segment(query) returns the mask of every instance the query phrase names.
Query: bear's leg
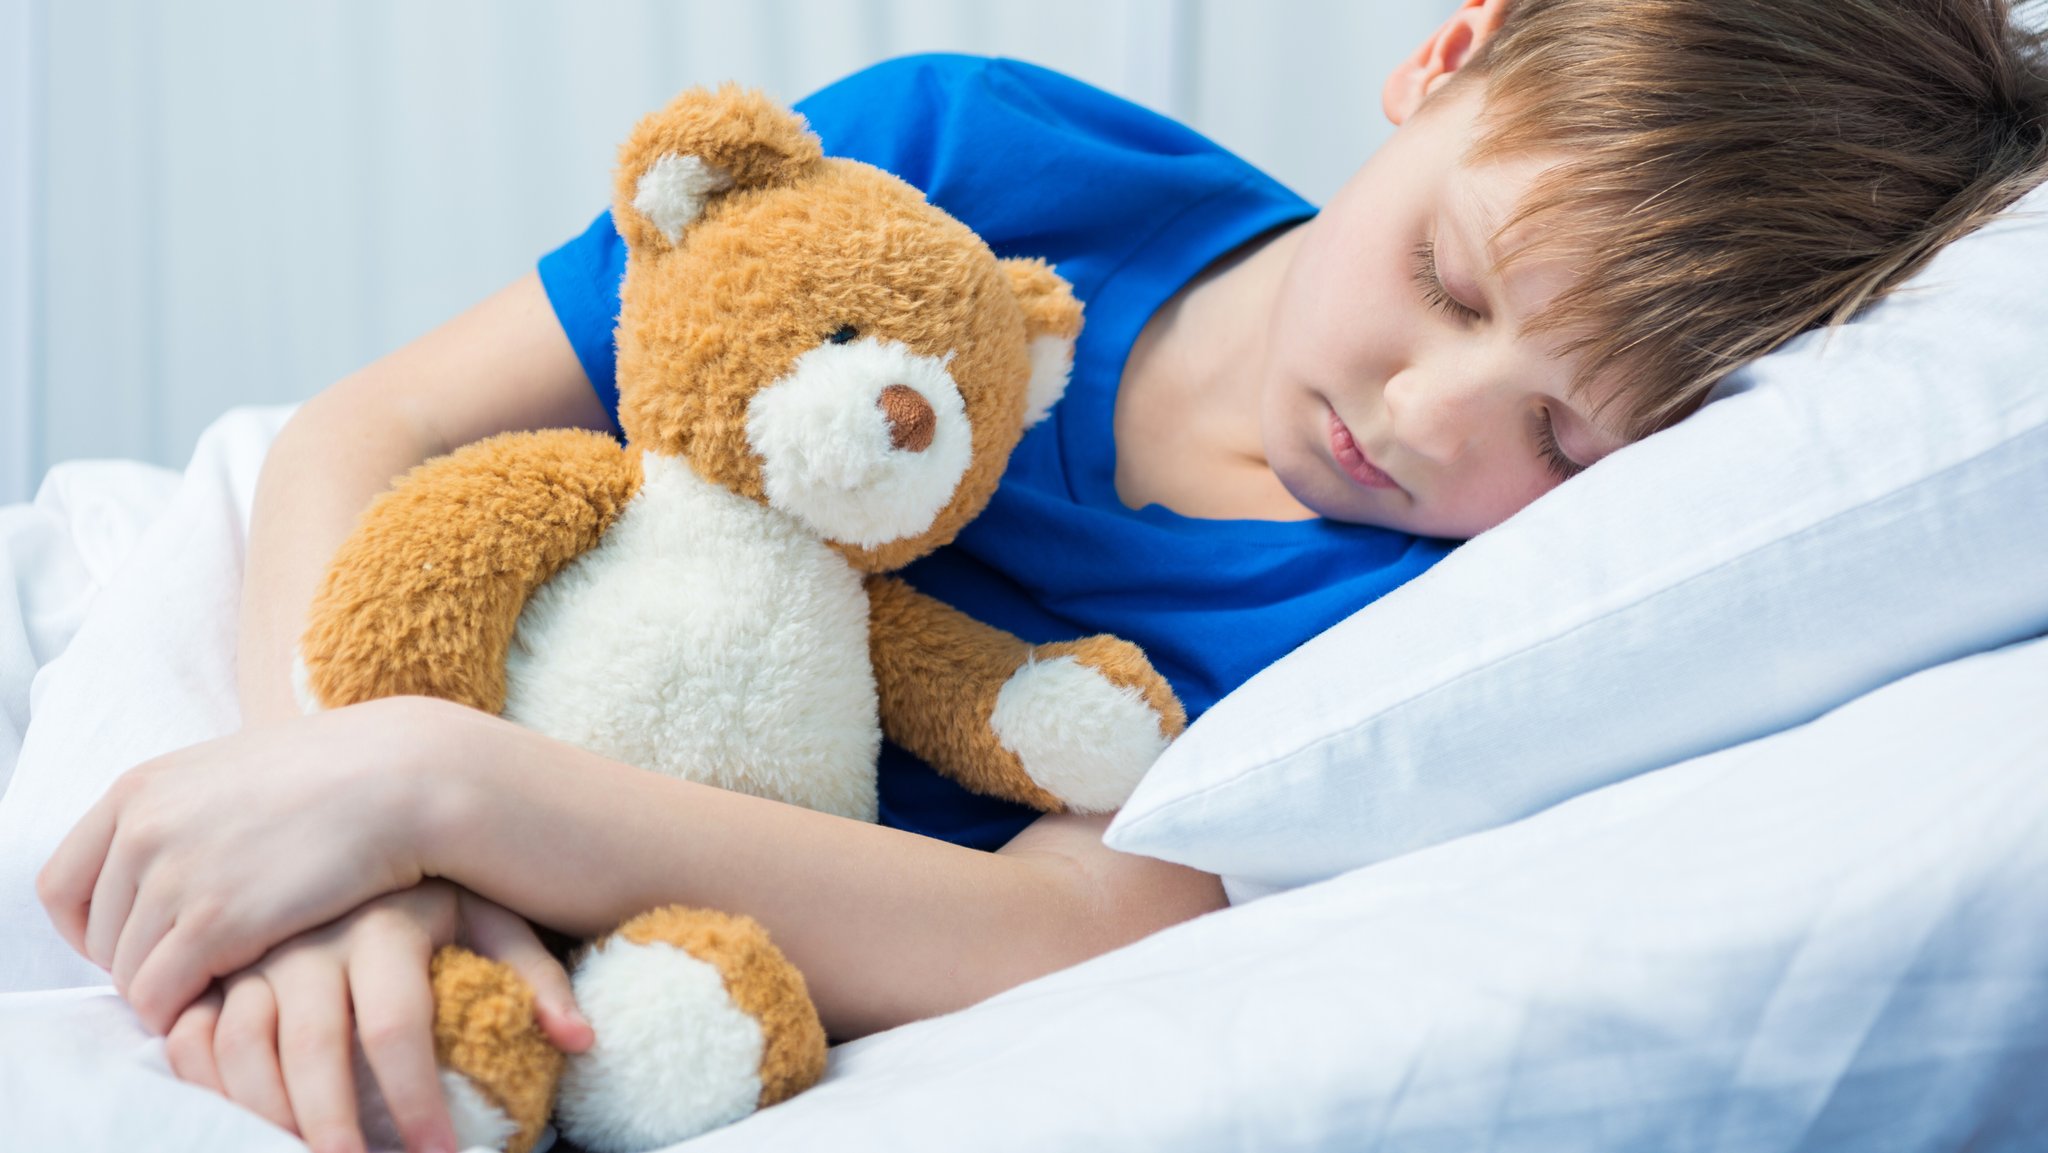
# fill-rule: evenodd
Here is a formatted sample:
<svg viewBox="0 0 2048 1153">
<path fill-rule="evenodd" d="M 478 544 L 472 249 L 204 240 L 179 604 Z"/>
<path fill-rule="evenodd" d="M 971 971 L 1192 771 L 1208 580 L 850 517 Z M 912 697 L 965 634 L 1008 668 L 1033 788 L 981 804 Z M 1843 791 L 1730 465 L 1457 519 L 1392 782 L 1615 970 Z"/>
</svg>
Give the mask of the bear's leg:
<svg viewBox="0 0 2048 1153">
<path fill-rule="evenodd" d="M 869 577 L 871 655 L 885 734 L 943 774 L 976 792 L 1008 799 L 1046 811 L 1111 812 L 1122 806 L 1146 771 L 1185 725 L 1185 714 L 1171 687 L 1136 646 L 1108 635 L 1034 646 L 933 599 L 894 577 Z"/>
<path fill-rule="evenodd" d="M 523 980 L 508 966 L 450 945 L 439 950 L 432 961 L 431 978 L 435 1006 L 434 1041 L 441 1082 L 460 1148 L 480 1147 L 523 1153 L 531 1149 L 544 1130 L 563 1060 L 533 1019 L 533 996 Z M 402 1144 L 358 1045 L 355 1068 L 359 1115 L 370 1148 L 398 1149 Z"/>
<path fill-rule="evenodd" d="M 564 1136 L 594 1153 L 619 1153 L 663 1147 L 738 1119 L 808 1088 L 823 1074 L 827 1039 L 801 976 L 751 918 L 670 905 L 638 916 L 592 947 L 577 964 L 572 979 L 578 1006 L 594 1027 L 596 1041 L 590 1051 L 567 1059 L 557 1112 Z"/>
</svg>

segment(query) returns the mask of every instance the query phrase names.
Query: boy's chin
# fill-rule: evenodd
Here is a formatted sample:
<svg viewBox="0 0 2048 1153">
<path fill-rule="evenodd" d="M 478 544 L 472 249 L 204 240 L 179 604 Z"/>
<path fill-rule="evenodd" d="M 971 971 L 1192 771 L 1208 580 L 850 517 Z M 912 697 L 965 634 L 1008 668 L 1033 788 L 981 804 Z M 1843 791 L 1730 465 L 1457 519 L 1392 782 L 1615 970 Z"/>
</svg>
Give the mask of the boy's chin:
<svg viewBox="0 0 2048 1153">
<path fill-rule="evenodd" d="M 1402 527 L 1392 521 L 1397 514 L 1379 494 L 1368 492 L 1324 462 L 1316 461 L 1322 467 L 1315 469 L 1276 468 L 1275 473 L 1283 486 L 1293 498 L 1320 518 L 1339 522 L 1397 529 Z"/>
</svg>

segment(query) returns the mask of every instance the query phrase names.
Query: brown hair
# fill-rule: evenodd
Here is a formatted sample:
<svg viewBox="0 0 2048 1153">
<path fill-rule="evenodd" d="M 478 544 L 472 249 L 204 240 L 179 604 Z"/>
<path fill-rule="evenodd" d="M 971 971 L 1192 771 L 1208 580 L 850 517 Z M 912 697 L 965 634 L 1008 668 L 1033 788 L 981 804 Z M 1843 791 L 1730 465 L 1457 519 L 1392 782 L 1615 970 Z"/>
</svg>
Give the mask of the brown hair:
<svg viewBox="0 0 2048 1153">
<path fill-rule="evenodd" d="M 1560 153 L 1501 229 L 1542 220 L 1502 263 L 1533 252 L 1566 260 L 1578 276 L 1531 327 L 1567 334 L 1564 352 L 1584 355 L 1574 387 L 1602 378 L 1621 382 L 1610 403 L 1630 436 L 1645 434 L 1691 412 L 1723 374 L 1806 330 L 1842 321 L 1899 284 L 1943 245 L 1981 225 L 2048 174 L 2048 67 L 2043 35 L 2019 27 L 2011 0 L 1516 0 L 1499 31 L 1459 76 L 1484 79 L 1488 107 L 1470 160 L 1527 152 Z"/>
</svg>

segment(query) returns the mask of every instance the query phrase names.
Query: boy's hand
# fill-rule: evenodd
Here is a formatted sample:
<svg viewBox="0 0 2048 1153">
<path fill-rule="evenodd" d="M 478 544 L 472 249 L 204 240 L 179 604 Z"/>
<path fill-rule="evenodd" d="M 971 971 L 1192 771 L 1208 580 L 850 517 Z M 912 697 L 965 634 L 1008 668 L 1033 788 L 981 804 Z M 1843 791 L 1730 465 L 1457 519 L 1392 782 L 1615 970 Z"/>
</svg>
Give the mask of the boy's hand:
<svg viewBox="0 0 2048 1153">
<path fill-rule="evenodd" d="M 251 729 L 148 761 L 119 778 L 62 842 L 38 879 L 38 893 L 60 933 L 74 947 L 108 972 L 148 1029 L 160 1034 L 214 979 L 237 971 L 294 934 L 331 920 L 380 894 L 410 887 L 422 878 L 414 850 L 436 711 L 442 703 L 395 698 Z"/>
<path fill-rule="evenodd" d="M 375 899 L 340 920 L 289 940 L 185 1009 L 167 1035 L 167 1056 L 179 1078 L 214 1090 L 302 1137 L 315 1151 L 361 1150 L 364 1145 L 357 1112 L 350 1035 L 360 1034 L 366 1059 L 407 1150 L 454 1150 L 457 1145 L 435 1065 L 429 964 L 436 948 L 455 942 L 513 966 L 535 991 L 536 1018 L 550 1040 L 565 1051 L 580 1052 L 592 1043 L 591 1029 L 576 1011 L 566 973 L 519 916 L 444 882 L 432 881 Z"/>
</svg>

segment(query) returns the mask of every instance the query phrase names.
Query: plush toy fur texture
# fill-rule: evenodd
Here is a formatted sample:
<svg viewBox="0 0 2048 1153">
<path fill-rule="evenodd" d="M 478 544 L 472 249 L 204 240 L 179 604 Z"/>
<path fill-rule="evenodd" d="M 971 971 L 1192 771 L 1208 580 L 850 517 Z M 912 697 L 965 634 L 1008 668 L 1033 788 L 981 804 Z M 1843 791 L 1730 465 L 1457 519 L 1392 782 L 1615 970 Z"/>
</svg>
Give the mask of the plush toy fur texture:
<svg viewBox="0 0 2048 1153">
<path fill-rule="evenodd" d="M 495 437 L 420 465 L 374 502 L 331 564 L 300 647 L 309 686 L 326 708 L 397 695 L 435 695 L 495 714 L 504 708 L 506 656 L 519 615 L 535 589 L 598 541 L 637 491 L 641 482 L 640 455 L 593 431 L 560 430 Z"/>
<path fill-rule="evenodd" d="M 620 927 L 617 937 L 636 944 L 665 943 L 715 964 L 725 976 L 726 989 L 738 1007 L 759 1021 L 769 1045 L 761 1060 L 759 1105 L 764 1107 L 782 1101 L 814 1083 L 823 1073 L 826 1060 L 826 1037 L 815 1016 L 797 1010 L 808 998 L 801 974 L 783 962 L 758 923 L 748 917 L 727 914 L 689 915 L 671 907 L 645 913 Z"/>
<path fill-rule="evenodd" d="M 1030 380 L 1029 346 L 1013 333 L 1073 338 L 1080 328 L 1080 310 L 1065 286 L 1041 261 L 999 263 L 965 226 L 925 203 L 895 177 L 855 162 L 817 159 L 814 138 L 805 159 L 779 169 L 802 186 L 740 187 L 711 202 L 677 247 L 643 224 L 631 228 L 618 331 L 620 424 L 630 444 L 689 461 L 705 478 L 755 500 L 766 496 L 761 462 L 747 440 L 748 408 L 762 388 L 764 365 L 787 365 L 844 326 L 947 362 L 952 376 L 962 381 Z M 923 533 L 868 548 L 833 542 L 858 569 L 893 571 L 951 539 L 984 505 L 1024 429 L 1028 388 L 963 389 L 973 436 L 972 462 L 953 499 Z M 639 133 L 624 151 L 618 197 L 630 211 L 629 182 L 676 134 L 665 130 Z M 677 379 L 693 383 L 687 392 L 661 386 Z M 756 166 L 755 148 L 732 151 Z"/>
<path fill-rule="evenodd" d="M 1065 282 L 1041 260 L 997 259 L 975 235 L 896 178 L 856 162 L 825 158 L 801 119 L 754 93 L 693 90 L 641 124 L 621 150 L 612 217 L 629 247 L 617 332 L 620 425 L 631 448 L 587 431 L 517 434 L 485 440 L 417 468 L 370 508 L 317 595 L 299 656 L 307 706 L 336 707 L 395 693 L 435 695 L 505 716 L 651 770 L 872 820 L 875 750 L 883 732 L 969 788 L 1050 811 L 1115 809 L 1185 719 L 1170 689 L 1137 648 L 1107 636 L 1033 647 L 883 575 L 946 543 L 985 505 L 1026 427 L 1045 417 L 1064 389 L 1082 311 Z M 585 951 L 573 978 L 599 1040 L 564 1067 L 531 1023 L 531 999 L 509 970 L 452 948 L 436 959 L 437 1049 L 447 1076 L 488 1113 L 465 1138 L 529 1148 L 553 1102 L 570 1138 L 599 1152 L 663 1146 L 798 1093 L 823 1073 L 826 1039 L 801 975 L 750 919 L 672 906 L 637 917 Z"/>
<path fill-rule="evenodd" d="M 894 577 L 868 578 L 872 650 L 886 733 L 890 739 L 930 763 L 957 766 L 951 775 L 967 788 L 1055 813 L 1068 806 L 1021 769 L 1019 759 L 988 723 L 1001 692 L 1017 673 L 1035 662 L 1070 657 L 1086 663 L 1108 684 L 1133 692 L 1159 719 L 1161 744 L 1184 727 L 1186 717 L 1177 698 L 1137 647 L 1108 635 L 1033 647 L 928 597 Z"/>
<path fill-rule="evenodd" d="M 434 1032 L 437 1062 L 445 1069 L 466 1078 L 518 1131 L 507 1147 L 507 1153 L 526 1153 L 546 1123 L 564 1056 L 548 1042 L 533 1019 L 533 995 L 510 967 L 458 948 L 444 948 L 432 959 L 431 980 L 435 998 Z"/>
</svg>

